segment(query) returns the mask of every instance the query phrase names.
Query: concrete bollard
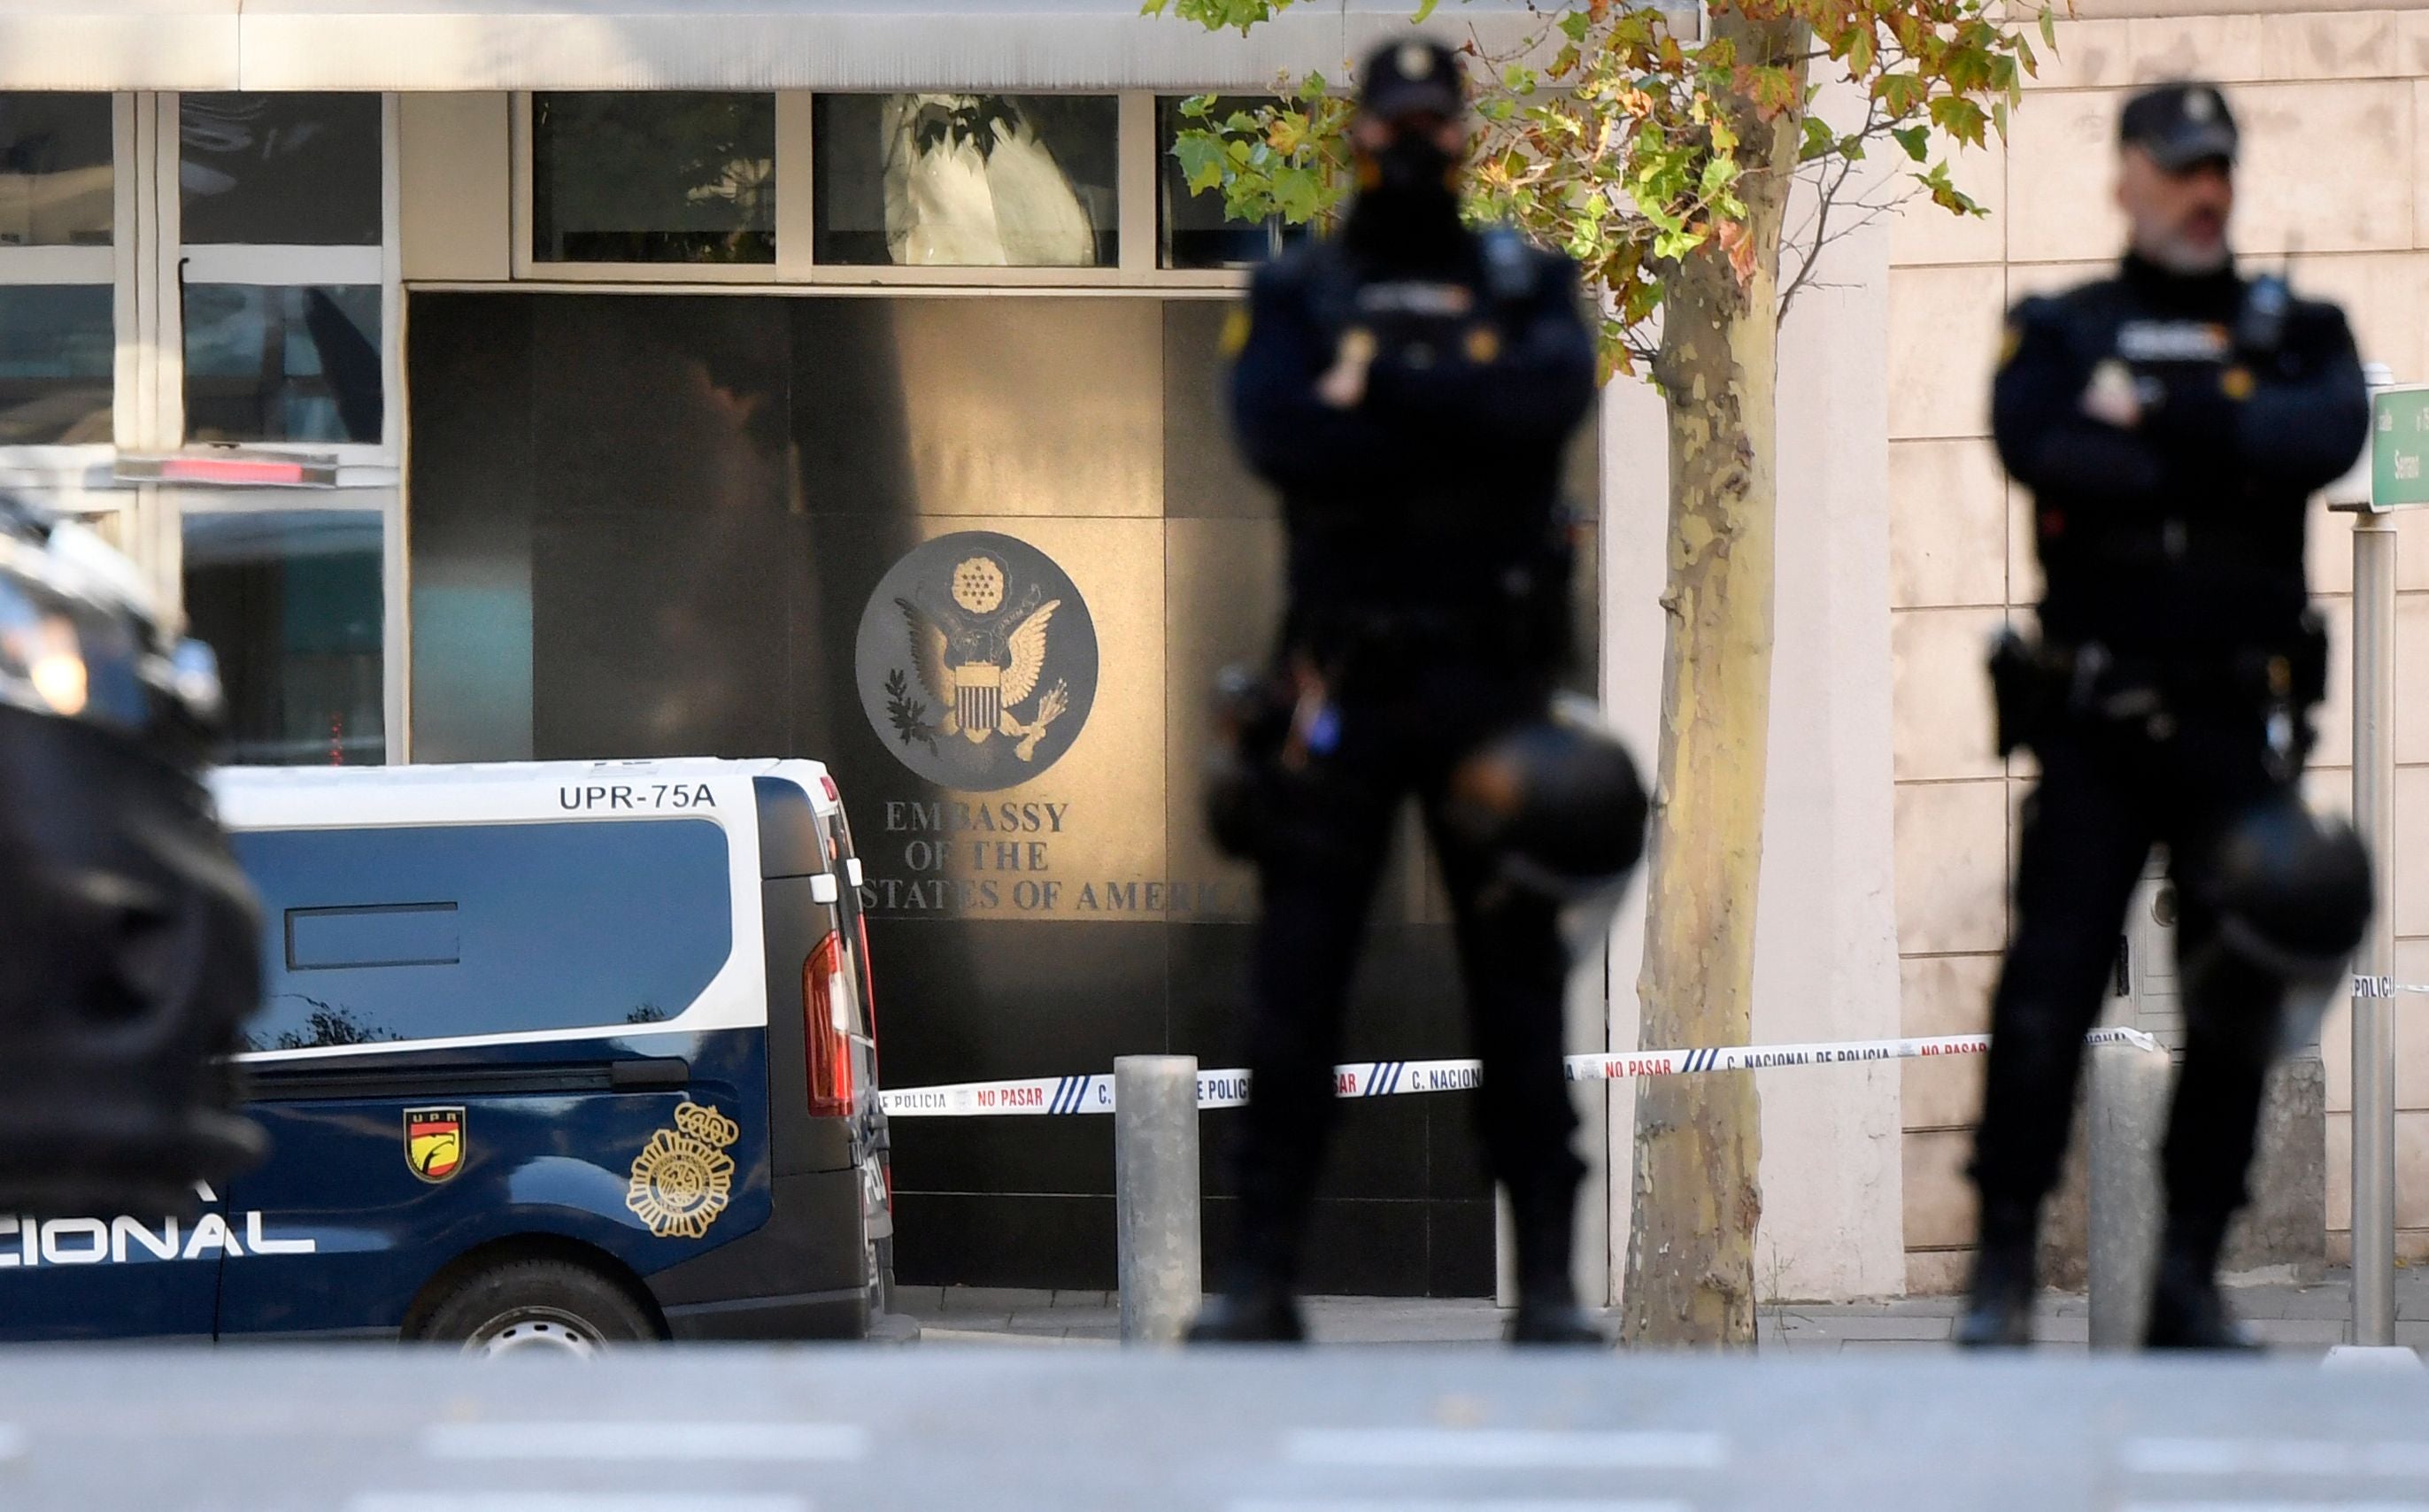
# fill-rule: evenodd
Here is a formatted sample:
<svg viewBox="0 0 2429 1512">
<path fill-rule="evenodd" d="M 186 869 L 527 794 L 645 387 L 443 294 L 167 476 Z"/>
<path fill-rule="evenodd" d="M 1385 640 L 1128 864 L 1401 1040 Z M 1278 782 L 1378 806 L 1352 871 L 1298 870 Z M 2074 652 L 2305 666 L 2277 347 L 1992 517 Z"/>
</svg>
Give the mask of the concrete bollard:
<svg viewBox="0 0 2429 1512">
<path fill-rule="evenodd" d="M 1115 1072 L 1115 1124 L 1121 1338 L 1130 1344 L 1176 1342 L 1197 1312 L 1202 1297 L 1200 1230 L 1199 1133 L 1195 1056 L 1138 1055 L 1116 1058 Z"/>
<path fill-rule="evenodd" d="M 2163 1047 L 2107 1042 L 2090 1047 L 2088 1117 L 2090 1339 L 2094 1350 L 2132 1350 L 2140 1345 L 2164 1209 L 2159 1163 L 2173 1082 L 2173 1059 Z"/>
</svg>

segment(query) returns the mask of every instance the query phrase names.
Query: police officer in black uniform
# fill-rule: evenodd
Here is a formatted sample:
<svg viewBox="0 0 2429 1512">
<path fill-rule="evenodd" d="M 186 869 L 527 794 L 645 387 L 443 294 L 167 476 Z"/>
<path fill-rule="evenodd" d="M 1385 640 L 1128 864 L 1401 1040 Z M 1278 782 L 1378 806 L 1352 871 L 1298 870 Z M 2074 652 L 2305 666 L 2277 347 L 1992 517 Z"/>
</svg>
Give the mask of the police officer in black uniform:
<svg viewBox="0 0 2429 1512">
<path fill-rule="evenodd" d="M 2012 941 L 1994 999 L 1985 1103 L 1973 1172 L 1980 1196 L 1980 1249 L 1960 1341 L 1975 1346 L 2029 1342 L 2038 1211 L 2059 1172 L 2086 1033 L 2094 1025 L 2118 958 L 2121 921 L 2154 842 L 2166 845 L 2175 894 L 2188 1037 L 2165 1148 L 2167 1217 L 2146 1333 L 2151 1347 L 2238 1347 L 2246 1341 L 2222 1303 L 2214 1276 L 2228 1220 L 2244 1202 L 2265 1074 L 2277 1049 L 2308 1037 L 2359 939 L 2371 906 L 2368 861 L 2350 831 L 2306 814 L 2296 793 L 2312 706 L 2324 694 L 2325 640 L 2308 609 L 2304 569 L 2306 499 L 2350 466 L 2366 436 L 2369 397 L 2352 337 L 2337 307 L 2292 298 L 2280 278 L 2239 274 L 2227 245 L 2238 129 L 2217 89 L 2194 82 L 2148 89 L 2123 108 L 2119 196 L 2132 241 L 2117 275 L 2015 307 L 1993 392 L 1993 432 L 2006 468 L 2031 491 L 2045 589 L 2037 644 L 2006 637 L 1991 658 L 2003 751 L 2029 744 L 2041 774 L 2023 818 Z"/>
<path fill-rule="evenodd" d="M 261 1155 L 265 1136 L 240 1113 L 240 1092 L 227 1056 L 240 1048 L 241 1023 L 259 1007 L 258 918 L 252 893 L 217 822 L 201 774 L 223 721 L 220 682 L 207 648 L 171 636 L 131 565 L 87 529 L 0 493 L 0 1214 L 72 1217 L 186 1213 L 195 1205 L 195 1182 L 223 1183 Z"/>
<path fill-rule="evenodd" d="M 1382 48 L 1365 65 L 1353 137 L 1360 188 L 1340 232 L 1260 271 L 1241 326 L 1231 402 L 1245 457 L 1281 492 L 1289 543 L 1288 607 L 1264 722 L 1249 715 L 1255 834 L 1229 842 L 1259 862 L 1264 912 L 1253 961 L 1252 1090 L 1240 1158 L 1244 1261 L 1192 1333 L 1198 1340 L 1297 1340 L 1302 1328 L 1292 1289 L 1334 1099 L 1330 1072 L 1363 925 L 1400 803 L 1417 795 L 1453 902 L 1474 1042 L 1484 1065 L 1479 1118 L 1492 1172 L 1515 1210 L 1522 1293 L 1512 1337 L 1528 1342 L 1596 1341 L 1568 1280 L 1579 1163 L 1561 1058 L 1567 955 L 1559 929 L 1559 889 L 1528 886 L 1544 869 L 1609 877 L 1612 857 L 1521 856 L 1478 820 L 1540 753 L 1558 747 L 1627 867 L 1642 845 L 1643 796 L 1609 758 L 1617 747 L 1546 718 L 1569 625 L 1569 533 L 1557 498 L 1563 446 L 1592 407 L 1595 363 L 1572 263 L 1503 230 L 1474 234 L 1460 220 L 1457 186 L 1467 133 L 1462 72 L 1449 50 L 1414 40 Z"/>
</svg>

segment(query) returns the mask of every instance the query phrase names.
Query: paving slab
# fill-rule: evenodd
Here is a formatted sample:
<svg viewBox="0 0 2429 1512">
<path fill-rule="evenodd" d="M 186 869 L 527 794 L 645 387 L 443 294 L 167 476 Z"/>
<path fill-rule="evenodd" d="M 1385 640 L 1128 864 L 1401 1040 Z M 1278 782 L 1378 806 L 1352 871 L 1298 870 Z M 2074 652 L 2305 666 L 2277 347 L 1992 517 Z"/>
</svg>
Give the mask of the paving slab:
<svg viewBox="0 0 2429 1512">
<path fill-rule="evenodd" d="M 2342 1321 L 2308 1319 L 2245 1319 L 2247 1324 L 2256 1336 L 2272 1347 L 2307 1347 L 2322 1350 L 2345 1341 L 2350 1325 Z"/>
<path fill-rule="evenodd" d="M 1033 1329 L 1050 1331 L 1080 1327 L 1118 1326 L 1120 1321 L 1118 1310 L 1099 1305 L 1094 1307 L 1079 1306 L 1016 1310 L 1010 1315 L 1009 1325 L 1016 1331 Z"/>
<path fill-rule="evenodd" d="M 2225 1291 L 2229 1304 L 2241 1316 L 2279 1319 L 2349 1321 L 2352 1314 L 2352 1298 L 2349 1287 L 2340 1284 L 2309 1288 L 2272 1288 L 2264 1295 L 2230 1287 Z"/>
<path fill-rule="evenodd" d="M 1801 1336 L 1809 1334 L 1846 1340 L 1908 1341 L 1946 1341 L 1951 1336 L 1955 1320 L 1945 1317 L 1923 1316 L 1909 1317 L 1889 1316 L 1839 1315 L 1835 1316 L 1809 1316 L 1795 1320 L 1799 1325 L 1790 1332 Z"/>
<path fill-rule="evenodd" d="M 939 1308 L 946 1312 L 1002 1312 L 1006 1314 L 1024 1309 L 1041 1309 L 1052 1306 L 1054 1294 L 1050 1289 L 976 1287 L 950 1287 L 942 1288 Z"/>
</svg>

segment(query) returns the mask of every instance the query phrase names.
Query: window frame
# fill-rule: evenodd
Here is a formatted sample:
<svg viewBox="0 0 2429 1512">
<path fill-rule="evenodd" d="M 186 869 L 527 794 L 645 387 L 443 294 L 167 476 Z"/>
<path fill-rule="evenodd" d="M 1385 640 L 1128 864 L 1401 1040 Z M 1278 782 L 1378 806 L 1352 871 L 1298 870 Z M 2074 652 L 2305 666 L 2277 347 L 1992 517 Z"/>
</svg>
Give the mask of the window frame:
<svg viewBox="0 0 2429 1512">
<path fill-rule="evenodd" d="M 91 91 L 111 100 L 113 224 L 109 246 L 0 246 L 0 286 L 110 286 L 113 291 L 112 440 L 107 443 L 49 443 L 0 445 L 0 485 L 43 490 L 83 512 L 107 513 L 122 505 L 116 498 L 88 498 L 88 491 L 107 487 L 119 448 L 139 424 L 138 405 L 142 336 L 137 281 L 140 250 L 137 244 L 137 97 L 132 92 Z"/>
<path fill-rule="evenodd" d="M 152 272 L 159 296 L 154 339 L 153 407 L 162 451 L 204 456 L 234 446 L 265 454 L 335 457 L 340 469 L 339 486 L 395 482 L 405 447 L 404 298 L 401 254 L 400 101 L 393 91 L 380 94 L 382 239 L 377 246 L 297 246 L 273 243 L 185 245 L 182 235 L 181 93 L 158 93 L 153 125 L 157 231 Z M 184 290 L 192 283 L 272 287 L 375 285 L 381 290 L 382 435 L 380 441 L 196 441 L 188 438 L 185 407 Z"/>
</svg>

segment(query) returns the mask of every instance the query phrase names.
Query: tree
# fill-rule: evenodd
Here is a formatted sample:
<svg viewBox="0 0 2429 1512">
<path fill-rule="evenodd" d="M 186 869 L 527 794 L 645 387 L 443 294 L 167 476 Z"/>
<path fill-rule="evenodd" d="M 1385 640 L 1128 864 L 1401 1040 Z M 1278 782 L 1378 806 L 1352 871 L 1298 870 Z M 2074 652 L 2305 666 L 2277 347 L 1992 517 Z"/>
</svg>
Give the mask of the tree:
<svg viewBox="0 0 2429 1512">
<path fill-rule="evenodd" d="M 1508 57 L 1465 41 L 1480 83 L 1469 217 L 1509 221 L 1578 259 L 1600 310 L 1603 374 L 1644 373 L 1663 395 L 1668 415 L 1669 538 L 1663 681 L 1641 995 L 1643 1042 L 1668 1047 L 1747 1043 L 1771 678 L 1777 322 L 1830 241 L 1913 193 L 1961 215 L 1983 213 L 1953 182 L 1944 150 L 2001 134 L 2037 55 L 1996 0 L 1710 0 L 1696 26 L 1641 2 L 1545 0 L 1539 33 Z M 1760 1215 L 1758 1101 L 1749 1076 L 1656 1078 L 1639 1088 L 1623 1333 L 1633 1343 L 1750 1343 L 1755 1326 L 1754 1235 Z M 1194 191 L 1219 191 L 1234 218 L 1329 222 L 1346 195 L 1346 104 L 1320 76 L 1285 82 L 1273 106 L 1219 114 L 1199 101 L 1174 149 Z M 1245 32 L 1294 0 L 1146 0 L 1146 11 Z M 1851 84 L 1861 120 L 1826 120 L 1815 101 L 1834 77 Z M 1866 182 L 1868 153 L 1897 154 L 1889 194 Z M 1809 212 L 1790 227 L 1791 188 L 1800 175 L 1813 187 Z M 2052 10 L 2042 7 L 2041 41 L 2054 42 Z M 1439 0 L 1420 0 L 1412 20 L 1430 18 Z"/>
</svg>

